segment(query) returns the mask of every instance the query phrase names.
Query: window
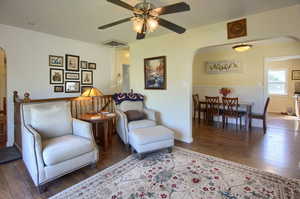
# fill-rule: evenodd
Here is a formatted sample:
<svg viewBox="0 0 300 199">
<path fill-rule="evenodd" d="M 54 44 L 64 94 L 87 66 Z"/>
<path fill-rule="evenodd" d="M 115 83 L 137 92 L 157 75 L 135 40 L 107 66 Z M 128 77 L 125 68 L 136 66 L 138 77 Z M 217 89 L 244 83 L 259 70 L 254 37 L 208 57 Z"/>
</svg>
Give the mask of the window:
<svg viewBox="0 0 300 199">
<path fill-rule="evenodd" d="M 268 73 L 268 93 L 272 95 L 287 95 L 287 70 L 269 70 Z"/>
</svg>

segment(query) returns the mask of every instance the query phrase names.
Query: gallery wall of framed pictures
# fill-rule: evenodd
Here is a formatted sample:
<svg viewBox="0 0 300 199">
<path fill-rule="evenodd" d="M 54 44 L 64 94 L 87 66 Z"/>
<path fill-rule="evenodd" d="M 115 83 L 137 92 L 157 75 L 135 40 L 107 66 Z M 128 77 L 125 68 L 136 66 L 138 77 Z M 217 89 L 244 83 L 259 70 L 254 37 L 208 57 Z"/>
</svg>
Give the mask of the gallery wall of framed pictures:
<svg viewBox="0 0 300 199">
<path fill-rule="evenodd" d="M 93 70 L 96 70 L 96 63 L 83 60 L 80 60 L 80 56 L 76 55 L 66 54 L 65 56 L 49 55 L 49 66 L 50 82 L 49 80 L 50 85 L 54 85 L 53 90 L 56 93 L 81 93 L 88 88 L 93 87 Z"/>
</svg>

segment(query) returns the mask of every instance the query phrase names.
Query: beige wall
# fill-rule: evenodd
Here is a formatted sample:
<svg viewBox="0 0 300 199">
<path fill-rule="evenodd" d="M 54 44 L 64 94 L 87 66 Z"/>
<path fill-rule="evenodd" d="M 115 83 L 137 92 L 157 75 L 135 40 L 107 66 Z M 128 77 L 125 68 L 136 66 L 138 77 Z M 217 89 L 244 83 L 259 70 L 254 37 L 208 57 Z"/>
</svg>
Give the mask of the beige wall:
<svg viewBox="0 0 300 199">
<path fill-rule="evenodd" d="M 129 65 L 130 63 L 130 52 L 128 48 L 121 48 L 115 50 L 115 65 L 113 74 L 113 78 L 114 80 L 113 85 L 115 86 L 116 90 L 117 91 L 121 91 L 122 78 L 123 72 L 123 65 L 125 64 Z M 118 76 L 119 74 L 119 78 Z"/>
<path fill-rule="evenodd" d="M 4 62 L 5 58 L 5 54 L 4 49 L 3 51 L 0 47 L 0 110 L 2 109 L 3 105 L 3 97 L 6 97 L 6 71 L 5 60 Z"/>
<path fill-rule="evenodd" d="M 270 41 L 266 44 L 260 44 L 254 45 L 252 49 L 248 51 L 241 53 L 235 51 L 231 49 L 231 45 L 227 47 L 216 47 L 204 50 L 199 51 L 195 56 L 193 67 L 193 85 L 220 86 L 262 86 L 264 83 L 264 66 L 265 58 L 272 57 L 294 55 L 300 54 L 300 42 L 296 42 L 273 43 L 269 43 Z M 233 73 L 207 74 L 205 70 L 205 62 L 210 61 L 222 61 L 225 60 L 235 60 L 241 63 L 242 67 L 242 72 Z"/>
<path fill-rule="evenodd" d="M 197 50 L 206 47 L 232 43 L 237 43 L 254 40 L 283 36 L 285 35 L 300 38 L 300 5 L 274 10 L 254 15 L 247 16 L 248 26 L 248 36 L 242 38 L 231 40 L 227 40 L 226 27 L 226 21 L 215 24 L 200 27 L 188 30 L 185 34 L 180 35 L 173 33 L 168 34 L 158 37 L 150 38 L 130 44 L 131 60 L 130 58 L 131 66 L 130 72 L 131 80 L 130 82 L 133 89 L 146 95 L 146 106 L 160 112 L 161 116 L 161 123 L 169 127 L 175 131 L 175 138 L 186 142 L 192 142 L 192 93 L 192 69 L 194 56 Z M 167 90 L 144 90 L 144 79 L 143 62 L 144 58 L 158 56 L 163 56 L 167 56 Z M 261 99 L 260 104 L 263 104 L 263 99 Z"/>
<path fill-rule="evenodd" d="M 269 107 L 268 112 L 276 112 L 274 113 L 286 112 L 288 107 L 292 107 L 294 111 L 294 98 L 293 98 L 295 90 L 295 82 L 299 82 L 299 80 L 292 80 L 292 70 L 300 70 L 300 59 L 289 59 L 291 60 L 268 62 L 267 64 L 267 68 L 270 69 L 287 69 L 288 75 L 287 74 L 288 86 L 288 91 L 287 95 L 281 95 L 283 96 L 277 95 L 271 95 L 270 98 L 271 98 Z M 300 53 L 300 49 L 298 52 Z"/>
</svg>

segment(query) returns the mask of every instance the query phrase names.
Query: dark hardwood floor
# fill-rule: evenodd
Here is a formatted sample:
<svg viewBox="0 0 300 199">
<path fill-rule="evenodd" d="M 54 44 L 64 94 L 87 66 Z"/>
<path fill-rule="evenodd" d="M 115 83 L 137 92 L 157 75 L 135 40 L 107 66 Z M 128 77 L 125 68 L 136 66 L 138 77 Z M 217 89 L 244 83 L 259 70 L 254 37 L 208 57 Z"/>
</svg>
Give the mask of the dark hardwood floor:
<svg viewBox="0 0 300 199">
<path fill-rule="evenodd" d="M 220 124 L 207 125 L 202 123 L 199 124 L 196 122 L 193 127 L 193 132 L 194 142 L 190 144 L 180 142 L 176 142 L 176 145 L 195 151 L 229 160 L 287 177 L 291 177 L 300 178 L 300 169 L 297 167 L 300 159 L 300 137 L 296 131 L 277 128 L 269 128 L 265 136 L 260 128 L 253 128 L 251 133 L 244 130 L 236 130 L 235 125 L 230 126 L 223 131 Z M 121 160 L 128 156 L 130 153 L 121 142 L 116 134 L 113 138 L 113 144 L 110 150 L 106 153 L 100 152 L 101 156 L 96 168 L 86 167 L 63 177 L 50 183 L 46 192 L 42 194 L 38 193 L 25 169 L 24 165 L 21 160 L 6 164 L 0 165 L 0 199 L 7 199 L 43 198 L 47 198 L 77 183 Z"/>
</svg>

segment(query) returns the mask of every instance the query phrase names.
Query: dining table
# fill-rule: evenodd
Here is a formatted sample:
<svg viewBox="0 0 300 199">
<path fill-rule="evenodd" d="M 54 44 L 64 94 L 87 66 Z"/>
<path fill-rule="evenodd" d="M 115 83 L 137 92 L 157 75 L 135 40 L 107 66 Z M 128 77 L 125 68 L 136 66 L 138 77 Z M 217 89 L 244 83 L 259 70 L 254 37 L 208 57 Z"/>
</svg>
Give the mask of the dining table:
<svg viewBox="0 0 300 199">
<path fill-rule="evenodd" d="M 254 105 L 254 102 L 246 101 L 239 101 L 238 108 L 240 111 L 244 111 L 246 112 L 245 117 L 245 122 L 246 130 L 249 131 L 251 129 L 252 125 L 252 109 Z M 202 105 L 206 105 L 206 103 L 207 103 L 205 99 L 200 99 L 199 102 L 200 107 L 199 107 L 200 109 Z M 219 102 L 219 105 L 222 106 L 222 102 Z"/>
</svg>

